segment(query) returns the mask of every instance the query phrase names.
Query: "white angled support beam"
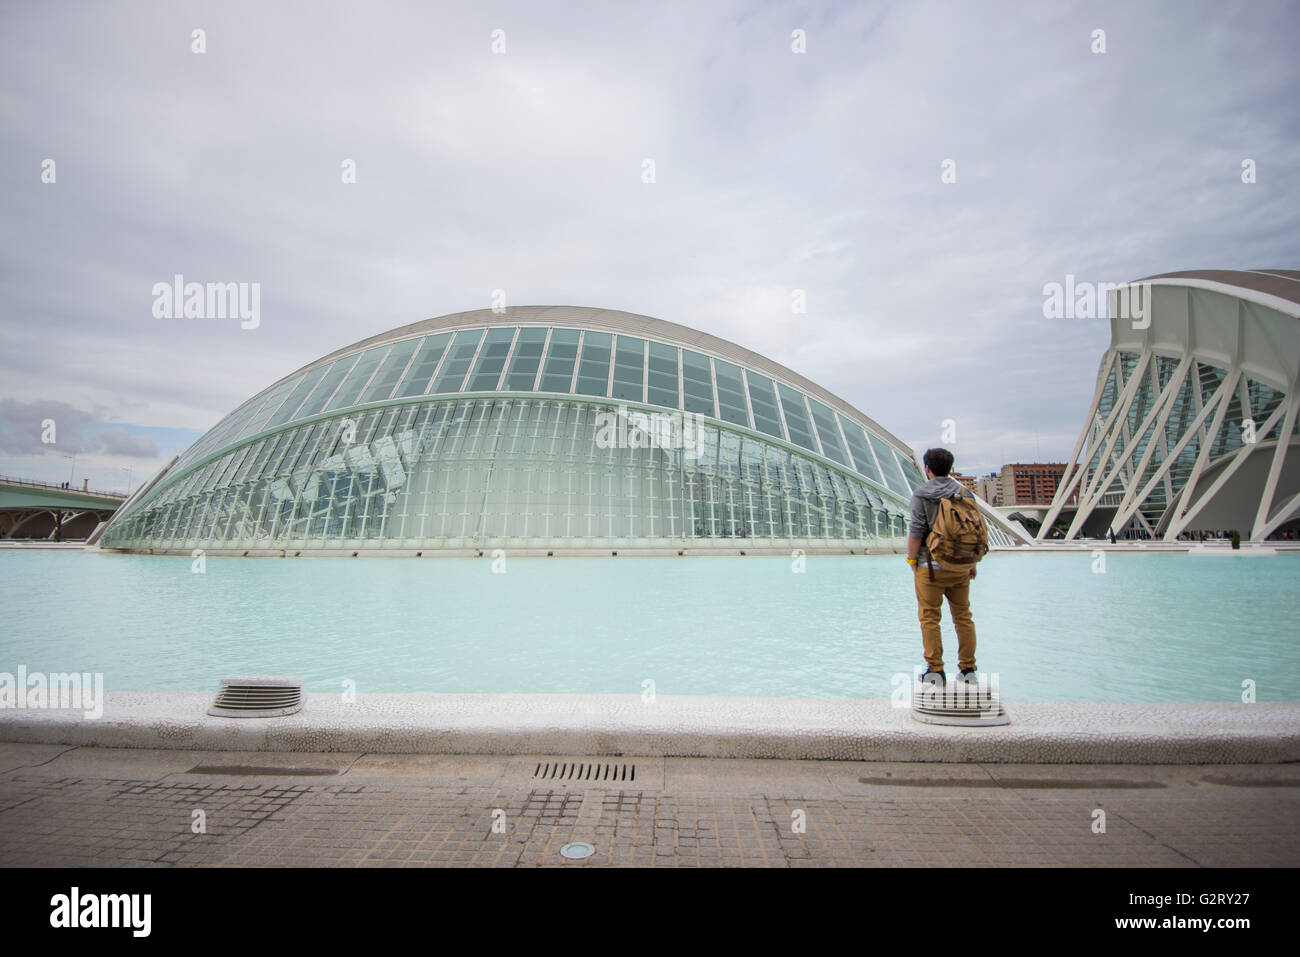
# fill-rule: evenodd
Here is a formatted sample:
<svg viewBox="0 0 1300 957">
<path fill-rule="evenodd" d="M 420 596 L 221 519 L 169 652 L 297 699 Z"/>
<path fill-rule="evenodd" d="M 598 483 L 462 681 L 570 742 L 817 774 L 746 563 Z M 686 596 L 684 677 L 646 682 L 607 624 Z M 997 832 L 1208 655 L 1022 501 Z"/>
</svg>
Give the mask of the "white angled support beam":
<svg viewBox="0 0 1300 957">
<path fill-rule="evenodd" d="M 1083 464 L 1078 473 L 1077 502 L 1075 516 L 1063 537 L 1068 540 L 1076 535 L 1089 510 L 1085 508 L 1085 504 L 1100 472 L 1113 440 L 1113 432 L 1125 409 L 1132 390 L 1138 380 L 1138 367 L 1142 365 L 1141 360 L 1135 365 L 1134 372 L 1128 378 L 1124 378 L 1120 354 L 1116 352 L 1113 364 L 1115 384 L 1114 402 L 1105 420 L 1099 423 L 1095 421 L 1095 412 L 1084 432 L 1089 435 L 1087 459 L 1089 463 L 1095 458 L 1097 463 L 1095 469 Z M 1109 444 L 1105 442 L 1107 436 L 1112 436 Z"/>
<path fill-rule="evenodd" d="M 1109 385 L 1112 372 L 1118 362 L 1118 350 L 1110 349 L 1104 358 L 1093 400 L 1085 420 L 1085 427 L 1080 433 L 1069 459 L 1052 504 L 1040 527 L 1039 538 L 1044 538 L 1051 528 L 1074 489 L 1081 481 L 1084 476 L 1084 466 L 1077 461 L 1086 439 L 1089 436 L 1102 399 Z M 1088 450 L 1091 458 L 1091 443 Z"/>
<path fill-rule="evenodd" d="M 1189 494 L 1182 502 L 1181 517 L 1170 526 L 1170 537 L 1176 537 L 1217 494 L 1248 459 L 1260 450 L 1256 444 L 1244 444 L 1233 453 L 1227 465 L 1223 467 L 1211 486 L 1193 500 L 1192 484 L 1188 483 Z M 1266 436 L 1286 411 L 1284 407 L 1279 406 L 1258 431 Z"/>
<path fill-rule="evenodd" d="M 1116 404 L 1104 427 L 1108 438 L 1099 455 L 1097 468 L 1086 490 L 1080 493 L 1078 510 L 1065 538 L 1073 538 L 1081 528 L 1086 518 L 1097 506 L 1113 479 L 1114 468 L 1104 468 L 1104 464 L 1112 466 L 1113 450 L 1123 430 L 1131 404 L 1145 377 L 1152 355 L 1149 348 L 1144 350 L 1119 395 Z"/>
<path fill-rule="evenodd" d="M 1266 482 L 1251 531 L 1251 541 L 1260 541 L 1271 532 L 1269 517 L 1279 478 L 1282 472 L 1284 462 L 1291 445 L 1291 440 L 1300 404 L 1300 395 L 1296 394 L 1293 383 L 1290 400 L 1287 404 L 1286 411 L 1279 433 L 1279 438 L 1273 454 Z M 1265 426 L 1258 431 L 1258 435 L 1265 436 L 1269 433 L 1271 426 Z"/>
<path fill-rule="evenodd" d="M 1179 503 L 1171 515 L 1168 536 L 1174 538 L 1181 532 L 1186 523 L 1183 518 L 1195 495 L 1196 487 L 1210 457 L 1213 448 L 1220 433 L 1233 390 L 1236 388 L 1241 371 L 1235 366 L 1225 377 L 1209 404 L 1216 409 L 1213 420 L 1183 489 Z"/>
<path fill-rule="evenodd" d="M 1271 519 L 1270 518 L 1261 531 L 1259 540 L 1263 541 L 1279 527 L 1291 519 L 1300 514 L 1300 493 L 1296 493 L 1281 503 Z"/>
<path fill-rule="evenodd" d="M 1221 387 L 1204 403 L 1199 402 L 1199 385 L 1192 390 L 1198 398 L 1200 410 L 1194 420 L 1185 430 L 1181 438 L 1167 454 L 1160 467 L 1140 490 L 1137 496 L 1137 505 L 1146 500 L 1153 488 L 1168 475 L 1188 444 L 1200 435 L 1200 430 L 1208 416 L 1217 410 L 1220 403 L 1230 402 L 1230 396 L 1223 392 Z M 1171 495 L 1167 506 L 1166 515 L 1174 507 L 1175 501 L 1181 490 Z"/>
<path fill-rule="evenodd" d="M 1162 435 L 1169 415 L 1183 386 L 1190 359 L 1185 356 L 1180 362 L 1169 382 L 1151 406 L 1151 410 L 1138 428 L 1139 441 L 1131 441 L 1102 487 L 1107 487 L 1113 478 L 1113 474 L 1135 453 L 1141 438 L 1150 432 L 1151 436 L 1128 482 L 1126 492 L 1117 509 L 1114 524 L 1121 525 L 1141 504 L 1145 496 L 1135 499 L 1141 478 L 1158 446 L 1157 438 Z"/>
</svg>

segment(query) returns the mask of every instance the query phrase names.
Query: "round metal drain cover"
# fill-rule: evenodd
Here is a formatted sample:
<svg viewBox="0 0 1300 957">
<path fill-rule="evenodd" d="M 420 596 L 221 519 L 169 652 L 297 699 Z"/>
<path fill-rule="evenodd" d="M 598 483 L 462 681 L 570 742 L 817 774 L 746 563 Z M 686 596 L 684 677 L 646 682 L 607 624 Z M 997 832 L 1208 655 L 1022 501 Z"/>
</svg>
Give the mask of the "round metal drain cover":
<svg viewBox="0 0 1300 957">
<path fill-rule="evenodd" d="M 595 849 L 594 845 L 584 842 L 575 842 L 564 845 L 560 850 L 561 856 L 568 860 L 583 860 L 589 858 L 595 853 Z"/>
</svg>

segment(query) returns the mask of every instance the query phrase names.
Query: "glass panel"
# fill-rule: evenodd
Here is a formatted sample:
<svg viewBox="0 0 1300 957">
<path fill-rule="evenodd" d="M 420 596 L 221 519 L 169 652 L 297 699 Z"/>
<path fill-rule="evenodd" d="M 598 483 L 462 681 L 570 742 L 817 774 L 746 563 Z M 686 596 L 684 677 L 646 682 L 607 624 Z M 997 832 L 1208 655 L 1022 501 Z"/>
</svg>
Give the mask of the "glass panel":
<svg viewBox="0 0 1300 957">
<path fill-rule="evenodd" d="M 240 430 L 238 434 L 232 433 L 229 440 L 232 441 L 243 436 L 255 434 L 263 429 L 266 422 L 285 400 L 287 394 L 291 391 L 297 380 L 292 380 L 281 385 L 264 398 L 260 400 L 257 408 L 244 427 Z"/>
<path fill-rule="evenodd" d="M 359 404 L 389 399 L 396 384 L 405 370 L 408 362 L 422 340 L 412 338 L 396 343 L 371 383 L 359 400 Z"/>
<path fill-rule="evenodd" d="M 338 386 L 351 370 L 358 358 L 356 354 L 338 360 L 333 364 L 298 412 L 295 418 L 301 418 L 320 413 Z"/>
<path fill-rule="evenodd" d="M 540 546 L 651 543 L 679 550 L 682 539 L 725 540 L 800 537 L 849 542 L 902 533 L 905 523 L 903 506 L 797 452 L 709 427 L 701 456 L 669 455 L 661 448 L 600 449 L 591 409 L 578 402 L 539 400 L 416 401 L 360 415 L 353 442 L 345 442 L 338 420 L 288 429 L 271 439 L 241 448 L 179 480 L 176 501 L 154 502 L 105 531 L 105 542 L 116 547 L 152 547 L 164 540 L 219 544 L 244 550 L 254 541 L 266 547 L 355 549 L 360 541 L 379 548 L 458 548 L 526 542 Z M 847 447 L 871 445 L 859 428 Z M 888 447 L 889 460 L 900 466 L 899 457 Z"/>
<path fill-rule="evenodd" d="M 271 428 L 290 421 L 306 396 L 310 394 L 329 368 L 326 364 L 306 373 L 299 381 L 297 385 L 276 413 L 267 423 L 266 427 Z"/>
<path fill-rule="evenodd" d="M 679 408 L 678 393 L 678 352 L 677 348 L 652 341 L 649 345 L 648 370 L 648 391 L 647 400 L 649 404 L 675 409 Z"/>
<path fill-rule="evenodd" d="M 546 328 L 528 327 L 520 330 L 503 387 L 505 391 L 532 391 L 540 363 L 547 332 Z"/>
<path fill-rule="evenodd" d="M 583 341 L 581 362 L 575 392 L 582 395 L 607 396 L 608 381 L 612 335 L 608 333 L 586 332 Z"/>
<path fill-rule="evenodd" d="M 254 480 L 259 480 L 272 471 L 278 463 L 285 450 L 288 443 L 292 436 L 291 432 L 287 431 L 267 440 L 268 447 L 267 454 L 259 459 L 255 466 L 250 478 Z"/>
<path fill-rule="evenodd" d="M 883 483 L 874 459 L 866 440 L 864 430 L 839 414 L 839 420 L 846 438 L 856 471 L 868 478 Z"/>
<path fill-rule="evenodd" d="M 221 420 L 182 455 L 173 468 L 173 473 L 178 474 L 193 462 L 202 457 L 211 449 L 216 447 L 222 436 L 247 414 L 252 413 L 251 402 L 238 408 Z M 165 478 L 163 483 L 149 496 L 142 497 L 132 504 L 127 513 L 134 513 L 144 504 L 145 499 L 157 494 L 161 487 L 171 483 Z"/>
<path fill-rule="evenodd" d="M 756 429 L 779 438 L 785 438 L 781 422 L 773 381 L 748 369 L 746 375 L 753 414 Z"/>
<path fill-rule="evenodd" d="M 895 459 L 891 448 L 873 433 L 867 432 L 872 447 L 876 453 L 877 459 L 884 474 L 885 482 L 891 490 L 910 496 L 910 490 Z"/>
<path fill-rule="evenodd" d="M 326 407 L 325 412 L 354 405 L 361 392 L 390 348 L 387 344 L 373 348 L 363 353 L 352 371 Z"/>
<path fill-rule="evenodd" d="M 488 330 L 486 341 L 479 353 L 475 367 L 465 391 L 475 392 L 496 390 L 516 331 L 515 327 L 502 328 L 498 327 Z"/>
<path fill-rule="evenodd" d="M 789 432 L 790 441 L 812 451 L 818 451 L 812 433 L 812 427 L 804 406 L 803 396 L 799 393 L 783 384 L 778 384 L 778 390 L 787 428 Z"/>
<path fill-rule="evenodd" d="M 254 467 L 270 450 L 270 446 L 274 444 L 274 438 L 269 438 L 254 443 L 246 448 L 247 453 L 239 467 L 233 475 L 232 484 L 241 483 L 247 478 L 248 474 Z"/>
<path fill-rule="evenodd" d="M 456 393 L 460 391 L 474 355 L 483 336 L 484 329 L 461 330 L 457 333 L 442 367 L 437 376 L 430 391 L 434 394 Z"/>
<path fill-rule="evenodd" d="M 719 415 L 723 420 L 747 427 L 750 425 L 741 370 L 739 366 L 715 358 L 714 365 L 716 374 Z"/>
<path fill-rule="evenodd" d="M 644 398 L 645 339 L 619 336 L 615 353 L 615 364 L 612 394 L 613 398 L 637 402 L 643 402 Z"/>
<path fill-rule="evenodd" d="M 822 445 L 823 452 L 827 457 L 840 464 L 851 467 L 838 431 L 834 416 L 829 408 L 820 402 L 809 398 L 808 402 L 812 412 L 812 416 Z"/>
<path fill-rule="evenodd" d="M 905 475 L 913 491 L 922 484 L 925 480 L 923 475 L 911 458 L 899 454 L 898 456 Z"/>
<path fill-rule="evenodd" d="M 573 372 L 576 361 L 580 332 L 573 329 L 553 329 L 551 335 L 550 342 L 539 388 L 540 391 L 549 392 L 569 393 L 572 385 Z"/>
<path fill-rule="evenodd" d="M 425 339 L 409 369 L 396 391 L 395 397 L 419 396 L 424 394 L 453 333 L 443 333 Z"/>
<path fill-rule="evenodd" d="M 682 353 L 682 365 L 684 400 L 685 411 L 716 417 L 712 378 L 709 357 L 683 348 Z"/>
</svg>

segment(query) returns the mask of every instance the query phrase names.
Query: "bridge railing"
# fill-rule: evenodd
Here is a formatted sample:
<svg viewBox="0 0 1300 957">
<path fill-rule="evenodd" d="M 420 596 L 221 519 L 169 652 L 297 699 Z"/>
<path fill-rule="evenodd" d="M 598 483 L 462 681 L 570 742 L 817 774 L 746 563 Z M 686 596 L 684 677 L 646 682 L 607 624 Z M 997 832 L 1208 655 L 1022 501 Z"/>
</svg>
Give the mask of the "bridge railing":
<svg viewBox="0 0 1300 957">
<path fill-rule="evenodd" d="M 66 485 L 19 478 L 4 475 L 0 475 L 0 483 L 37 488 L 46 488 L 54 490 L 74 492 L 115 498 L 124 500 L 127 496 L 124 492 L 84 488 Z"/>
</svg>

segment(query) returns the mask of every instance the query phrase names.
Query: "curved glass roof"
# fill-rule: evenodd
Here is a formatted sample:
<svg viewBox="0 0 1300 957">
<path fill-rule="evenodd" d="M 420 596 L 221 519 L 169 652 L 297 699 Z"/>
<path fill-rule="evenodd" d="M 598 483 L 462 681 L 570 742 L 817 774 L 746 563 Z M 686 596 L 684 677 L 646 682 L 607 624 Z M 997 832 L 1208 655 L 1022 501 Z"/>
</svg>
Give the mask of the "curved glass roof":
<svg viewBox="0 0 1300 957">
<path fill-rule="evenodd" d="M 499 312 L 483 310 L 446 316 L 403 327 L 336 351 L 284 378 L 234 410 L 183 454 L 157 489 L 141 497 L 128 511 L 182 477 L 200 459 L 252 437 L 318 416 L 376 403 L 467 394 L 530 393 L 600 398 L 696 414 L 785 441 L 855 472 L 906 499 L 924 477 L 904 445 L 851 406 L 783 366 L 722 339 L 649 317 L 578 307 L 517 307 Z"/>
</svg>

